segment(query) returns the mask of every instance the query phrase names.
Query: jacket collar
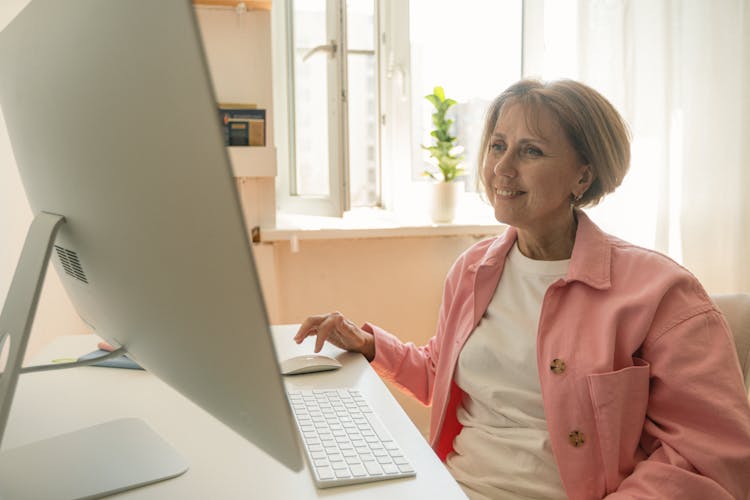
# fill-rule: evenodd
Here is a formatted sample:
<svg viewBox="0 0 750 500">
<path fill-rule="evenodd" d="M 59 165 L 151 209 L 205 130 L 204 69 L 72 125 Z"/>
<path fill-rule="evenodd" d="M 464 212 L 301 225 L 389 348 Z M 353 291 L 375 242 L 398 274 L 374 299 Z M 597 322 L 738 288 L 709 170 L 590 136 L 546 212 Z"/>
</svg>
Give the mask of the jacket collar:
<svg viewBox="0 0 750 500">
<path fill-rule="evenodd" d="M 578 223 L 575 242 L 567 275 L 565 282 L 580 281 L 596 289 L 604 290 L 611 288 L 611 241 L 610 236 L 603 232 L 599 227 L 595 225 L 583 211 L 576 209 L 575 213 Z"/>
<path fill-rule="evenodd" d="M 583 211 L 575 209 L 578 224 L 575 240 L 567 275 L 564 280 L 566 284 L 575 281 L 579 281 L 593 288 L 603 290 L 611 288 L 611 247 L 610 237 L 596 226 Z M 507 255 L 517 239 L 517 229 L 509 226 L 506 231 L 492 242 L 485 253 L 469 270 L 475 272 L 474 283 L 474 326 L 476 326 L 489 305 L 502 273 Z"/>
<path fill-rule="evenodd" d="M 578 223 L 575 240 L 568 272 L 565 279 L 566 283 L 579 281 L 597 289 L 607 289 L 611 287 L 611 247 L 610 237 L 591 221 L 583 211 L 576 209 L 575 213 Z M 500 277 L 507 256 L 517 239 L 517 228 L 509 227 L 503 234 L 496 238 L 476 265 L 477 272 L 481 267 L 491 267 L 496 272 L 486 272 L 487 275 Z"/>
<path fill-rule="evenodd" d="M 506 257 L 517 238 L 517 230 L 509 226 L 506 231 L 494 240 L 483 255 L 469 270 L 475 272 L 474 281 L 473 307 L 474 311 L 473 326 L 477 325 L 484 314 L 495 291 L 504 267 Z M 473 328 L 465 333 L 469 336 Z"/>
</svg>

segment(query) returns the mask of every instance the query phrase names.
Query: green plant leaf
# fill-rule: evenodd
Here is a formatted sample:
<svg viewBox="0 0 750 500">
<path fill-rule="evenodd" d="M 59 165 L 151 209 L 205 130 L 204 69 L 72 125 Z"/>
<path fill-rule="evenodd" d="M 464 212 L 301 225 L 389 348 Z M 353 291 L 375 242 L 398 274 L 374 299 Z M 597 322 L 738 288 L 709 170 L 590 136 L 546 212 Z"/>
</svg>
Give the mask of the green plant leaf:
<svg viewBox="0 0 750 500">
<path fill-rule="evenodd" d="M 430 133 L 435 143 L 430 146 L 421 145 L 422 149 L 429 152 L 430 162 L 435 162 L 437 168 L 427 169 L 422 174 L 436 180 L 451 181 L 465 173 L 466 169 L 462 168 L 464 156 L 460 154 L 462 150 L 456 143 L 457 137 L 450 135 L 450 129 L 455 120 L 446 118 L 446 113 L 449 108 L 458 103 L 454 100 L 445 98 L 444 88 L 436 86 L 433 93 L 424 97 L 435 107 L 435 112 L 431 115 L 434 128 Z"/>
<path fill-rule="evenodd" d="M 442 158 L 439 163 L 439 167 L 442 170 L 454 170 L 460 163 L 462 159 L 454 158 Z"/>
<path fill-rule="evenodd" d="M 439 180 L 433 173 L 427 170 L 424 170 L 422 173 L 423 176 L 429 177 L 436 181 Z"/>
</svg>

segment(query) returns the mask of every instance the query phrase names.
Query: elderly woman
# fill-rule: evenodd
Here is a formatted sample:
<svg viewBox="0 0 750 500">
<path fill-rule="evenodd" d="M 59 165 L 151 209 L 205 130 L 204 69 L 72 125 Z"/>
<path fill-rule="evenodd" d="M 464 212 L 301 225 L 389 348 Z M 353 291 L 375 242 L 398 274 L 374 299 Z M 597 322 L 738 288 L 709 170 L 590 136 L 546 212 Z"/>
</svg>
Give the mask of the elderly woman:
<svg viewBox="0 0 750 500">
<path fill-rule="evenodd" d="M 436 335 L 425 346 L 416 347 L 369 323 L 360 328 L 338 313 L 307 318 L 294 340 L 317 335 L 316 352 L 326 340 L 346 350 L 362 352 L 380 374 L 431 407 L 430 441 L 434 449 L 471 499 L 747 499 L 750 491 L 750 409 L 728 326 L 696 278 L 669 258 L 603 233 L 578 207 L 595 204 L 620 184 L 629 166 L 629 139 L 625 123 L 610 103 L 593 89 L 573 81 L 520 81 L 509 88 L 492 103 L 485 122 L 480 159 L 481 178 L 498 220 L 511 226 L 499 237 L 475 244 L 460 256 L 447 275 Z"/>
</svg>

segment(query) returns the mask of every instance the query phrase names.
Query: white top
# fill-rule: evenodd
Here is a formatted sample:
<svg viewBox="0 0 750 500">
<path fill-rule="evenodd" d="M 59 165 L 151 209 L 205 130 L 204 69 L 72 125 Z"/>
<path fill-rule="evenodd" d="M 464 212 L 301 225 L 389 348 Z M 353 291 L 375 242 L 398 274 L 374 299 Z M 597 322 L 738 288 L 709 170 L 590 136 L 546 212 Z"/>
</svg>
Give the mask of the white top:
<svg viewBox="0 0 750 500">
<path fill-rule="evenodd" d="M 471 499 L 567 499 L 552 452 L 544 411 L 537 368 L 536 341 L 541 305 L 548 286 L 566 274 L 570 261 L 538 261 L 527 258 L 521 253 L 516 244 L 508 255 L 502 276 L 492 299 L 481 321 L 466 343 L 459 357 L 455 378 L 457 385 L 466 393 L 456 416 L 464 428 L 454 440 L 454 452 L 447 457 L 447 467 Z"/>
</svg>

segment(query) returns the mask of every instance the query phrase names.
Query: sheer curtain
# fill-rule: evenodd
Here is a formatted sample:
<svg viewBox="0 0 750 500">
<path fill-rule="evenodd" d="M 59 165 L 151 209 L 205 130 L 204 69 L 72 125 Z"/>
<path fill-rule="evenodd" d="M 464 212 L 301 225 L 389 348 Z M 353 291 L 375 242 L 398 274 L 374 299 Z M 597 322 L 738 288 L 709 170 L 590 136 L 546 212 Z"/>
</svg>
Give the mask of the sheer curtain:
<svg viewBox="0 0 750 500">
<path fill-rule="evenodd" d="M 631 169 L 622 186 L 599 206 L 587 211 L 605 230 L 630 241 L 666 253 L 692 271 L 711 293 L 750 291 L 750 264 L 747 256 L 750 245 L 750 172 L 750 0 L 545 0 L 544 30 L 545 48 L 543 62 L 535 68 L 544 79 L 568 77 L 586 82 L 608 97 L 628 121 L 633 136 Z"/>
</svg>

